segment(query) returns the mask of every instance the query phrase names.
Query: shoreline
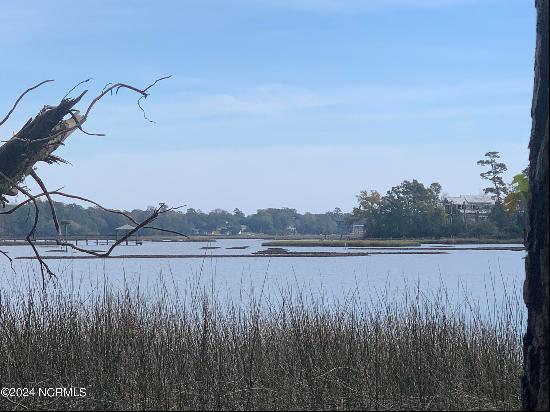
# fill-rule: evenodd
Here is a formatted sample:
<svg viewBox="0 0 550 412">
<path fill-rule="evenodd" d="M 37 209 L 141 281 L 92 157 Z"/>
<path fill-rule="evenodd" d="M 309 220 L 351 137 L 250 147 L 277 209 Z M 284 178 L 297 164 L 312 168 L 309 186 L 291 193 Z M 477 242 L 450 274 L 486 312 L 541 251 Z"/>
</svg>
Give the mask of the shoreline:
<svg viewBox="0 0 550 412">
<path fill-rule="evenodd" d="M 262 243 L 262 246 L 278 247 L 282 246 L 309 247 L 408 247 L 419 247 L 424 244 L 443 245 L 478 244 L 506 244 L 523 245 L 523 241 L 516 239 L 480 239 L 462 238 L 460 239 L 358 239 L 344 240 L 320 239 L 316 240 L 304 239 L 293 239 L 271 240 Z"/>
<path fill-rule="evenodd" d="M 258 258 L 287 257 L 293 258 L 306 257 L 357 257 L 377 255 L 391 255 L 400 254 L 421 255 L 444 254 L 449 254 L 445 251 L 413 251 L 409 252 L 405 251 L 396 251 L 394 252 L 316 252 L 298 252 L 276 253 L 241 254 L 237 255 L 206 255 L 208 254 L 200 255 L 117 255 L 102 257 L 90 255 L 62 256 L 61 255 L 53 256 L 42 256 L 41 259 L 46 260 L 63 260 L 86 259 L 193 259 L 216 258 Z M 37 260 L 37 256 L 23 256 L 13 258 L 16 260 Z"/>
</svg>

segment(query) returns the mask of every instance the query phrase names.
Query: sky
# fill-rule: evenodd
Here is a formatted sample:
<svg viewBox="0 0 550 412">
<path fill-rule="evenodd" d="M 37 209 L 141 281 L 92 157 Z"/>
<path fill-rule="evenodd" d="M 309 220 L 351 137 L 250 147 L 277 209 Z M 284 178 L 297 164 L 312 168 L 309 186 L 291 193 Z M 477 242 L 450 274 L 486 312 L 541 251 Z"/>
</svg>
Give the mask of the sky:
<svg viewBox="0 0 550 412">
<path fill-rule="evenodd" d="M 45 79 L 56 79 L 26 96 L 8 122 L 0 128 L 0 139 L 6 140 L 45 105 L 55 105 L 78 81 L 93 78 L 74 92 L 89 90 L 81 109 L 110 82 L 124 82 L 143 88 L 160 76 L 173 76 L 157 84 L 143 104 L 149 123 L 136 105 L 137 95 L 127 91 L 107 97 L 95 106 L 84 128 L 105 138 L 75 132 L 58 152 L 71 165 L 39 165 L 38 172 L 48 187 L 86 196 L 112 208 L 133 209 L 161 203 L 205 210 L 239 208 L 249 214 L 266 207 L 292 207 L 299 211 L 324 212 L 338 207 L 349 212 L 356 204 L 356 195 L 362 190 L 386 191 L 404 180 L 417 179 L 427 185 L 437 180 L 448 195 L 479 194 L 485 185 L 478 174 L 484 170 L 475 163 L 488 151 L 499 151 L 508 168 L 507 181 L 527 166 L 533 75 L 536 13 L 531 0 L 176 0 L 12 1 L 0 1 L 0 118 L 24 89 Z"/>
</svg>

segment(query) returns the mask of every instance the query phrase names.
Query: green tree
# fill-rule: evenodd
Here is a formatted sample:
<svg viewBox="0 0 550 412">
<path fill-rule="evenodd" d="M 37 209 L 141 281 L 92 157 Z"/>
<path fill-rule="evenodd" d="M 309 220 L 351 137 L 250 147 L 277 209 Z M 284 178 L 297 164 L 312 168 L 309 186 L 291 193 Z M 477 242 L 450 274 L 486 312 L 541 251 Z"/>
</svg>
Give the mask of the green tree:
<svg viewBox="0 0 550 412">
<path fill-rule="evenodd" d="M 354 208 L 352 221 L 364 223 L 366 235 L 370 237 L 410 237 L 439 236 L 442 232 L 444 221 L 444 211 L 441 206 L 439 199 L 442 186 L 438 183 L 433 183 L 428 187 L 414 179 L 410 181 L 404 180 L 400 185 L 393 187 L 382 197 L 378 191 L 362 191 L 358 196 L 358 207 Z"/>
<path fill-rule="evenodd" d="M 260 209 L 256 213 L 251 215 L 247 217 L 246 222 L 247 225 L 252 232 L 268 234 L 274 234 L 274 228 L 272 215 L 269 211 L 264 209 Z"/>
<path fill-rule="evenodd" d="M 485 154 L 486 159 L 479 160 L 476 164 L 483 166 L 488 166 L 489 170 L 480 174 L 483 179 L 490 181 L 492 185 L 484 189 L 484 194 L 490 194 L 492 199 L 496 200 L 498 204 L 502 202 L 503 198 L 508 192 L 507 187 L 503 180 L 502 175 L 507 170 L 507 166 L 503 163 L 498 161 L 500 156 L 498 151 L 492 151 Z"/>
<path fill-rule="evenodd" d="M 527 167 L 522 173 L 515 175 L 510 185 L 510 189 L 504 200 L 504 204 L 506 211 L 510 214 L 517 212 L 524 212 L 527 206 L 528 190 L 529 186 L 528 173 Z"/>
<path fill-rule="evenodd" d="M 383 226 L 382 217 L 383 198 L 379 192 L 375 190 L 363 190 L 357 196 L 358 206 L 353 209 L 352 215 L 348 221 L 349 224 L 356 223 L 362 223 L 365 228 L 365 235 L 371 237 L 380 237 L 385 235 Z"/>
<path fill-rule="evenodd" d="M 245 215 L 240 209 L 236 208 L 235 208 L 233 212 L 234 218 L 235 220 L 239 225 L 244 223 L 245 219 L 246 219 Z"/>
<path fill-rule="evenodd" d="M 391 189 L 384 197 L 384 202 L 382 211 L 386 216 L 386 223 L 392 236 L 418 237 L 427 236 L 438 236 L 444 221 L 444 213 L 439 201 L 439 194 L 441 190 L 441 185 L 434 183 L 430 187 L 426 187 L 415 179 L 411 181 L 405 180 L 399 185 Z"/>
<path fill-rule="evenodd" d="M 331 212 L 327 212 L 327 214 L 336 225 L 336 232 L 341 235 L 347 233 L 346 215 L 343 212 L 339 207 L 335 207 L 333 211 Z"/>
</svg>

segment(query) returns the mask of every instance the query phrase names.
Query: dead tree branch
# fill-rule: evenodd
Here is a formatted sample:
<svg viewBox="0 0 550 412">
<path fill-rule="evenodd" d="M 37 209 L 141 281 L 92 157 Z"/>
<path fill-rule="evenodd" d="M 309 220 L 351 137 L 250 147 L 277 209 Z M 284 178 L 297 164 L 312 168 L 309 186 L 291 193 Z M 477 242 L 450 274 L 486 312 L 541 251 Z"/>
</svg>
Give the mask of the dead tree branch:
<svg viewBox="0 0 550 412">
<path fill-rule="evenodd" d="M 137 93 L 143 98 L 149 96 L 148 90 L 160 81 L 171 77 L 167 76 L 158 79 L 143 89 L 124 83 L 116 83 L 104 90 L 92 100 L 86 109 L 84 115 L 80 115 L 74 108 L 82 99 L 88 90 L 83 91 L 77 98 L 63 98 L 58 106 L 45 106 L 34 119 L 29 120 L 22 129 L 0 147 L 0 171 L 10 180 L 0 179 L 0 201 L 7 202 L 6 196 L 11 196 L 17 194 L 14 185 L 9 183 L 9 180 L 19 183 L 28 175 L 36 164 L 41 161 L 49 163 L 58 163 L 61 159 L 53 155 L 54 151 L 60 147 L 73 131 L 79 129 L 85 133 L 90 134 L 82 129 L 82 125 L 87 119 L 93 107 L 107 94 L 114 90 L 116 94 L 120 89 L 127 89 Z M 50 80 L 48 80 L 24 91 L 0 125 L 4 123 L 11 114 L 24 95 Z M 71 118 L 65 119 L 66 115 Z"/>
<path fill-rule="evenodd" d="M 67 162 L 53 154 L 77 128 L 86 135 L 105 136 L 98 133 L 89 133 L 82 128 L 93 108 L 107 93 L 116 94 L 123 88 L 140 94 L 137 104 L 144 116 L 149 121 L 140 102 L 149 96 L 149 90 L 159 82 L 172 76 L 164 76 L 142 89 L 123 83 L 116 83 L 104 88 L 100 94 L 93 98 L 82 115 L 75 107 L 89 91 L 85 90 L 75 98 L 67 98 L 78 86 L 91 80 L 87 79 L 78 83 L 63 97 L 57 106 L 45 106 L 35 117 L 30 119 L 23 127 L 0 147 L 0 202 L 5 205 L 7 201 L 6 196 L 13 196 L 20 192 L 28 198 L 0 215 L 9 215 L 26 205 L 33 203 L 34 217 L 32 226 L 27 234 L 26 239 L 40 264 L 43 286 L 46 286 L 46 273 L 51 279 L 55 276 L 38 252 L 34 240 L 39 218 L 38 198 L 44 196 L 49 204 L 52 219 L 57 235 L 56 244 L 98 257 L 108 257 L 115 248 L 142 228 L 146 228 L 184 235 L 180 233 L 148 225 L 161 215 L 177 208 L 168 208 L 162 203 L 151 215 L 142 222 L 138 222 L 127 213 L 103 207 L 98 203 L 86 198 L 61 192 L 60 190 L 48 191 L 46 186 L 34 169 L 37 162 L 54 163 Z M 51 195 L 75 199 L 90 203 L 106 211 L 122 215 L 137 226 L 119 239 L 105 252 L 99 252 L 79 247 L 61 238 L 60 225 Z M 10 110 L 0 122 L 0 126 L 4 124 L 12 114 L 23 97 L 31 91 L 53 80 L 45 80 L 26 90 L 19 96 Z M 33 194 L 21 184 L 27 176 L 31 176 L 42 190 L 40 194 Z M 12 262 L 7 253 L 0 250 L 0 253 Z"/>
<path fill-rule="evenodd" d="M 32 202 L 34 206 L 34 218 L 32 227 L 28 233 L 25 238 L 27 242 L 31 247 L 39 263 L 41 273 L 43 288 L 46 288 L 46 283 L 45 270 L 50 278 L 55 278 L 55 275 L 50 269 L 39 253 L 33 240 L 38 223 L 39 219 L 39 209 L 35 197 L 26 189 L 12 181 L 7 176 L 0 172 L 0 176 L 7 180 L 12 184 L 20 191 L 28 197 Z"/>
<path fill-rule="evenodd" d="M 56 212 L 55 207 L 45 185 L 43 182 L 33 169 L 31 171 L 30 176 L 35 180 L 42 190 L 47 199 L 50 206 L 51 213 L 52 217 L 55 227 L 58 238 L 62 237 L 61 236 L 61 232 L 59 223 Z"/>
<path fill-rule="evenodd" d="M 50 79 L 51 80 L 45 80 L 29 88 L 22 93 L 15 102 L 11 109 L 10 110 L 6 115 L 0 122 L 0 126 L 2 126 L 9 118 L 19 103 L 26 94 L 35 89 L 46 83 L 55 81 Z"/>
</svg>

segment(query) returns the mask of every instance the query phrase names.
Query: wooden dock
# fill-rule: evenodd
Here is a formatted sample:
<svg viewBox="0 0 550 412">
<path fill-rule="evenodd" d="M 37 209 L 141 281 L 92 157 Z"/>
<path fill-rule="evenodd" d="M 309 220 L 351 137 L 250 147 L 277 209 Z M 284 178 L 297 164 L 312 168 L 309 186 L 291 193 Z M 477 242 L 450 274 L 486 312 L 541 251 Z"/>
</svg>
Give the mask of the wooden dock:
<svg viewBox="0 0 550 412">
<path fill-rule="evenodd" d="M 63 236 L 62 241 L 72 243 L 76 245 L 95 245 L 97 246 L 102 245 L 113 245 L 117 240 L 116 236 L 105 236 L 97 235 L 95 236 L 69 236 L 65 237 Z M 0 246 L 19 246 L 28 245 L 28 242 L 24 238 L 18 237 L 2 237 L 0 240 Z M 57 245 L 57 237 L 43 237 L 33 240 L 35 244 L 40 246 L 43 245 Z M 138 239 L 133 238 L 125 240 L 121 245 L 141 245 L 143 241 L 143 236 Z"/>
</svg>

